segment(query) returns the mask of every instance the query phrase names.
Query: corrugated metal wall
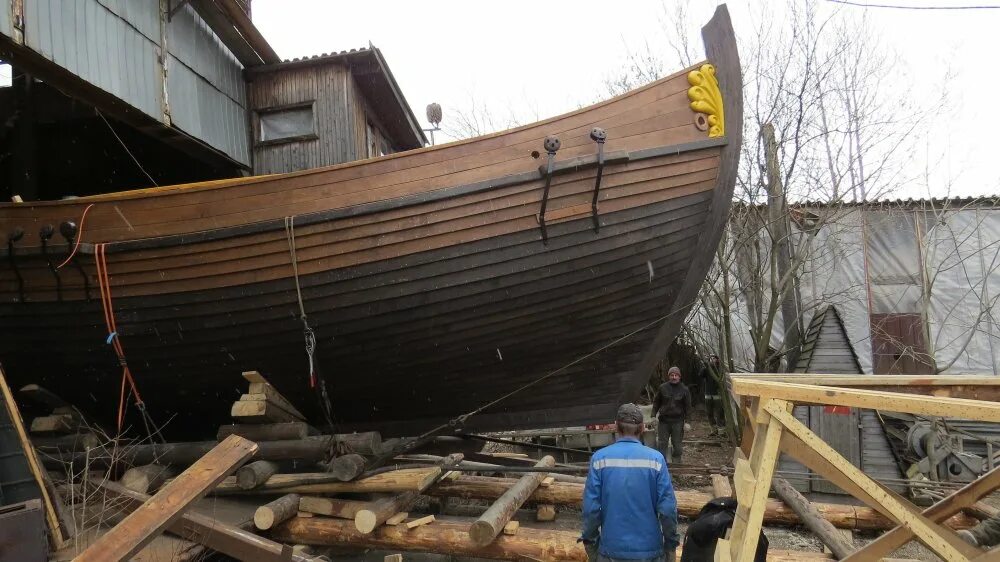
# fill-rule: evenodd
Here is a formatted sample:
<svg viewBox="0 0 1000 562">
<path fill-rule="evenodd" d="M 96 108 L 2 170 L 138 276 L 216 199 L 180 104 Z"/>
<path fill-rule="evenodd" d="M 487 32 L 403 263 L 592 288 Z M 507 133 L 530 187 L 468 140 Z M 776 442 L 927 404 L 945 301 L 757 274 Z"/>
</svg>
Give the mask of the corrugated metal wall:
<svg viewBox="0 0 1000 562">
<path fill-rule="evenodd" d="M 174 17 L 168 26 L 168 48 L 167 77 L 169 108 L 172 121 L 175 126 L 225 152 L 241 163 L 249 164 L 249 126 L 246 108 L 246 87 L 242 74 L 242 66 L 188 4 Z"/>
<path fill-rule="evenodd" d="M 208 29 L 190 6 L 185 6 L 169 23 L 161 19 L 161 0 L 24 0 L 24 45 L 87 82 L 104 90 L 157 121 L 165 122 L 165 110 L 169 107 L 173 125 L 245 165 L 249 165 L 249 155 L 245 92 L 239 63 Z M 0 32 L 12 37 L 11 3 L 7 1 L 0 9 Z M 166 25 L 167 42 L 166 85 L 168 104 L 164 103 L 164 74 L 161 59 L 161 24 Z"/>
<path fill-rule="evenodd" d="M 259 74 L 248 84 L 250 109 L 257 110 L 314 101 L 314 118 L 318 139 L 254 146 L 254 173 L 261 174 L 286 172 L 331 165 L 351 161 L 366 155 L 358 150 L 364 148 L 364 120 L 360 124 L 361 137 L 359 145 L 356 109 L 358 99 L 353 78 L 345 67 L 333 64 L 294 68 Z M 253 130 L 258 131 L 257 115 L 253 114 Z"/>
</svg>

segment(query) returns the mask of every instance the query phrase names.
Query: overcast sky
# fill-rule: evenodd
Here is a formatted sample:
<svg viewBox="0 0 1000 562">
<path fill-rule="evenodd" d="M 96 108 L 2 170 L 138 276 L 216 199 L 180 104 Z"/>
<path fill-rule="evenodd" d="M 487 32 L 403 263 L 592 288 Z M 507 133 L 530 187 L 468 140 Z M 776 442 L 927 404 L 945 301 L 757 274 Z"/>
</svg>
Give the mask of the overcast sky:
<svg viewBox="0 0 1000 562">
<path fill-rule="evenodd" d="M 380 48 L 415 114 L 425 126 L 425 106 L 432 101 L 442 104 L 446 124 L 451 110 L 476 104 L 489 109 L 502 120 L 512 115 L 523 122 L 546 118 L 590 104 L 603 93 L 605 79 L 618 74 L 629 53 L 650 48 L 671 60 L 664 24 L 665 12 L 662 0 L 631 0 L 627 2 L 572 0 L 482 2 L 458 1 L 431 1 L 331 2 L 327 0 L 253 0 L 253 20 L 281 57 L 291 58 L 364 47 L 370 42 Z M 942 89 L 943 77 L 950 73 L 948 113 L 939 115 L 925 142 L 925 154 L 917 154 L 912 165 L 931 168 L 932 196 L 1000 194 L 1000 146 L 996 131 L 1000 130 L 1000 10 L 893 10 L 825 4 L 823 9 L 862 12 L 901 58 L 900 74 L 907 82 L 900 96 L 912 96 L 918 103 Z M 744 36 L 754 30 L 754 15 L 763 8 L 761 2 L 729 1 L 737 35 Z M 879 0 L 884 3 L 918 6 L 939 6 L 992 3 L 967 0 Z M 706 22 L 718 2 L 691 0 L 691 20 Z M 899 195 L 924 198 L 929 194 L 923 185 L 909 185 Z"/>
</svg>

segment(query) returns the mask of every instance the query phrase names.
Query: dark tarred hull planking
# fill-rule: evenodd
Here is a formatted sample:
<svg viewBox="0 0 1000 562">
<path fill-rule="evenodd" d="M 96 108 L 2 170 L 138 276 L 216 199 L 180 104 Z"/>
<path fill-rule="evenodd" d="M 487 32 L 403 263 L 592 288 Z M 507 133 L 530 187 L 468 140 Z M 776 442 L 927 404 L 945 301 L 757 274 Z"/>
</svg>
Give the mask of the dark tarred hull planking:
<svg viewBox="0 0 1000 562">
<path fill-rule="evenodd" d="M 739 65 L 727 12 L 722 7 L 704 31 L 708 58 L 716 67 L 725 109 L 726 135 L 714 139 L 694 126 L 683 73 L 593 108 L 502 134 L 351 165 L 301 173 L 39 205 L 0 206 L 0 227 L 6 233 L 19 226 L 27 233 L 0 271 L 0 358 L 14 384 L 40 383 L 106 420 L 116 413 L 121 372 L 107 337 L 94 262 L 94 243 L 105 243 L 116 322 L 128 362 L 155 420 L 177 416 L 172 424 L 185 433 L 208 433 L 228 416 L 228 404 L 242 393 L 241 370 L 259 370 L 317 422 L 323 418 L 310 386 L 287 234 L 295 233 L 303 303 L 318 340 L 317 365 L 328 382 L 337 429 L 377 428 L 388 434 L 410 434 L 469 411 L 564 367 L 559 373 L 468 420 L 467 427 L 477 429 L 557 426 L 609 420 L 619 402 L 633 399 L 680 326 L 710 263 L 727 215 L 735 179 L 742 123 Z M 46 261 L 59 262 L 69 253 L 65 241 L 50 247 L 47 261 L 31 238 L 41 224 L 79 215 L 93 202 L 76 261 L 59 272 L 58 286 Z M 543 245 L 537 219 L 543 176 L 536 169 L 544 160 L 516 156 L 546 133 L 557 133 L 564 142 L 556 164 L 579 159 L 553 178 L 548 213 L 548 243 Z M 609 129 L 597 233 L 589 206 L 596 173 L 593 144 L 580 139 L 595 125 Z M 294 228 L 286 229 L 285 212 L 295 216 Z M 135 220 L 123 229 L 117 216 Z M 85 299 L 85 274 L 92 299 Z"/>
</svg>

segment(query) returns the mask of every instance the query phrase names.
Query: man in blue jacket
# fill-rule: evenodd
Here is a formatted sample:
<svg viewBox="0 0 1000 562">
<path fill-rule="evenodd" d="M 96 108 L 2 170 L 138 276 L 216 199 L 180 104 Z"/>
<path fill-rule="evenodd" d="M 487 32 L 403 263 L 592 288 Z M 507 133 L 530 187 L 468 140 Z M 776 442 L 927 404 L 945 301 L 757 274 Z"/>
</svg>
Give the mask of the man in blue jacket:
<svg viewBox="0 0 1000 562">
<path fill-rule="evenodd" d="M 584 543 L 591 562 L 612 562 L 617 560 L 674 562 L 679 538 L 676 531 L 677 521 L 677 504 L 665 458 L 660 452 L 642 445 L 640 441 L 644 426 L 642 413 L 635 404 L 624 404 L 619 408 L 616 419 L 616 442 L 598 451 L 592 458 L 583 498 L 583 527 L 581 539 Z"/>
</svg>

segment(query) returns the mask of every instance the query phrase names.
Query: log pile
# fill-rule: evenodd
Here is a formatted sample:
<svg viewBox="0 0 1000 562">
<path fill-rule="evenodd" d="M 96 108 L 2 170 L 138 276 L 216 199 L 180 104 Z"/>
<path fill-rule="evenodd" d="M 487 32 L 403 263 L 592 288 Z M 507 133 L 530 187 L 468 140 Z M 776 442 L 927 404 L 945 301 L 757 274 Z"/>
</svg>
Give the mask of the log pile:
<svg viewBox="0 0 1000 562">
<path fill-rule="evenodd" d="M 102 480 L 94 484 L 125 500 L 127 512 L 157 504 L 159 490 L 183 489 L 192 465 L 218 454 L 220 443 L 240 442 L 249 454 L 232 457 L 211 481 L 202 482 L 189 495 L 240 496 L 258 502 L 255 514 L 240 529 L 182 509 L 146 526 L 147 537 L 162 529 L 223 553 L 263 560 L 322 560 L 303 553 L 302 545 L 430 552 L 510 560 L 582 561 L 587 557 L 576 540 L 578 532 L 558 531 L 546 523 L 555 519 L 560 509 L 581 507 L 584 487 L 583 477 L 548 472 L 557 464 L 551 456 L 516 468 L 490 463 L 485 455 L 474 455 L 478 462 L 466 461 L 460 453 L 444 457 L 416 454 L 393 456 L 398 450 L 385 451 L 379 433 L 323 435 L 309 425 L 298 410 L 257 372 L 247 372 L 248 390 L 231 408 L 236 424 L 219 427 L 216 441 L 122 446 L 116 457 L 107 456 L 107 473 L 117 475 L 118 483 Z M 814 503 L 806 513 L 799 504 L 791 507 L 778 500 L 769 500 L 764 517 L 766 524 L 816 527 L 861 530 L 891 529 L 895 524 L 873 508 Z M 84 436 L 46 432 L 37 435 L 39 448 L 58 443 L 44 458 L 54 463 L 85 458 L 101 463 L 103 448 Z M 441 513 L 428 513 L 428 504 L 453 498 L 487 501 L 478 518 L 435 517 Z M 679 515 L 694 518 L 714 494 L 679 489 L 676 494 Z M 67 416 L 79 425 L 81 419 L 71 406 L 53 403 L 53 398 L 35 389 L 36 399 L 48 399 L 54 415 Z M 829 559 L 820 553 L 771 553 L 769 560 Z M 944 523 L 957 529 L 973 527 L 977 520 L 960 513 Z M 728 479 L 717 474 L 713 480 L 715 496 L 732 494 Z M 209 526 L 222 530 L 222 535 L 202 536 Z M 515 516 L 522 507 L 534 510 L 517 520 Z M 506 473 L 508 477 L 471 475 L 470 471 L 493 475 Z M 130 554 L 141 542 L 121 549 Z M 387 458 L 396 465 L 378 465 Z M 38 426 L 57 423 L 47 419 Z"/>
</svg>

